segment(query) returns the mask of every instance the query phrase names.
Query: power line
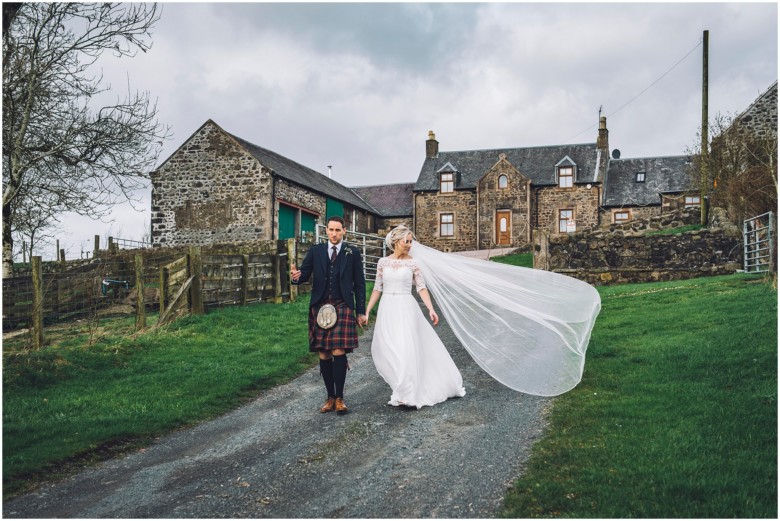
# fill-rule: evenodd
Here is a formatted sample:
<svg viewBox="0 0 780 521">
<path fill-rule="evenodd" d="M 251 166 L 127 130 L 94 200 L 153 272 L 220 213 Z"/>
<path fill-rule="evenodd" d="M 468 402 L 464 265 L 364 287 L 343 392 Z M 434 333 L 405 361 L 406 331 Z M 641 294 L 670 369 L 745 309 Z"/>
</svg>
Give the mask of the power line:
<svg viewBox="0 0 780 521">
<path fill-rule="evenodd" d="M 693 53 L 696 49 L 702 45 L 702 40 L 699 40 L 696 46 L 695 46 L 686 54 L 655 80 L 651 84 L 611 113 L 606 116 L 610 117 L 618 112 L 638 98 L 651 88 L 668 74 Z M 584 133 L 591 130 L 599 124 L 595 124 L 591 125 L 579 133 L 564 141 L 566 144 Z M 598 112 L 601 113 L 601 106 Z"/>
</svg>

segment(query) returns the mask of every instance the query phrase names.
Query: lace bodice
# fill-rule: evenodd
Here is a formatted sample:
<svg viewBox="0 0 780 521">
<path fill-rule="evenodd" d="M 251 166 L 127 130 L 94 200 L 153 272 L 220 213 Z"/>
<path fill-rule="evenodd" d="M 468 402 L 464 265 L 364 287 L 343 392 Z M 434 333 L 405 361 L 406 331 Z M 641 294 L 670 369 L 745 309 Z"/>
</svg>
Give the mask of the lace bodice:
<svg viewBox="0 0 780 521">
<path fill-rule="evenodd" d="M 374 290 L 386 293 L 403 293 L 410 294 L 413 282 L 418 292 L 426 288 L 423 275 L 417 263 L 413 258 L 401 259 L 397 259 L 390 257 L 385 257 L 380 259 L 377 265 L 377 271 Z"/>
</svg>

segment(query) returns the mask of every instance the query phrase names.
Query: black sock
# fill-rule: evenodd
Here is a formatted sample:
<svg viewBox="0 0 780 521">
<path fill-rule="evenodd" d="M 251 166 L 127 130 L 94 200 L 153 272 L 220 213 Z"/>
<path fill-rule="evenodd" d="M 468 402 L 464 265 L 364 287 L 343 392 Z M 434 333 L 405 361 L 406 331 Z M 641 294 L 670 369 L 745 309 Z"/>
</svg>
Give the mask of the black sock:
<svg viewBox="0 0 780 521">
<path fill-rule="evenodd" d="M 334 382 L 333 358 L 329 358 L 327 359 L 320 359 L 320 369 L 322 376 L 329 398 L 335 398 L 336 396 Z"/>
<path fill-rule="evenodd" d="M 343 393 L 347 370 L 347 357 L 345 353 L 344 355 L 336 356 L 333 357 L 333 377 L 335 384 L 335 396 L 338 398 L 343 398 Z"/>
</svg>

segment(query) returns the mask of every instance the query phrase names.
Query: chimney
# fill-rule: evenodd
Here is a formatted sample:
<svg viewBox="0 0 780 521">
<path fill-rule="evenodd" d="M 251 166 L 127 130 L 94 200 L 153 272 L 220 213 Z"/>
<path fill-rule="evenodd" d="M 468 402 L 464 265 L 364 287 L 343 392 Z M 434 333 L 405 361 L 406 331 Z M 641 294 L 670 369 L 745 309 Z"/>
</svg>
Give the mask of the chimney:
<svg viewBox="0 0 780 521">
<path fill-rule="evenodd" d="M 428 139 L 426 142 L 426 158 L 434 158 L 438 156 L 438 147 L 439 143 L 436 141 L 434 131 L 429 131 L 428 135 Z"/>
<path fill-rule="evenodd" d="M 328 165 L 327 167 L 328 169 L 328 177 L 331 178 L 332 178 L 332 173 L 331 168 L 332 170 L 332 165 Z"/>
<path fill-rule="evenodd" d="M 599 120 L 599 127 L 597 141 L 597 149 L 603 150 L 608 156 L 609 149 L 608 136 L 609 132 L 607 128 L 606 121 L 606 116 L 601 116 Z"/>
</svg>

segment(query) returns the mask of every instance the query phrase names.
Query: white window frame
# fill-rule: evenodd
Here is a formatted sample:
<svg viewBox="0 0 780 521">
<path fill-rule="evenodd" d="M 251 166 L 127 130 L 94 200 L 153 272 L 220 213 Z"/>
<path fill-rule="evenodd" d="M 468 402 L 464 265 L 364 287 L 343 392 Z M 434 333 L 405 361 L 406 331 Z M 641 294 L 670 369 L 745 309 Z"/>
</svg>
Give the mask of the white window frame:
<svg viewBox="0 0 780 521">
<path fill-rule="evenodd" d="M 454 218 L 454 213 L 449 212 L 443 213 L 445 212 L 439 214 L 439 237 L 455 237 Z M 450 221 L 445 223 L 444 217 L 449 217 Z M 445 227 L 449 231 L 449 233 L 445 233 Z"/>
<path fill-rule="evenodd" d="M 562 224 L 564 221 L 563 216 L 564 218 L 564 212 L 568 212 L 569 214 L 567 217 L 566 222 L 574 220 L 574 209 L 558 209 L 558 233 L 569 233 L 565 224 L 561 230 Z"/>
<path fill-rule="evenodd" d="M 685 208 L 700 207 L 701 205 L 701 198 L 698 194 L 694 196 L 685 196 L 684 199 L 684 204 Z"/>
<path fill-rule="evenodd" d="M 574 166 L 562 166 L 558 167 L 558 186 L 561 188 L 573 188 L 573 182 L 575 171 Z M 563 171 L 571 172 L 566 175 L 562 175 Z M 567 179 L 566 184 L 564 184 L 564 179 Z"/>
<path fill-rule="evenodd" d="M 440 193 L 454 193 L 454 172 L 441 172 L 440 175 Z M 449 177 L 445 180 L 445 176 Z"/>
</svg>

